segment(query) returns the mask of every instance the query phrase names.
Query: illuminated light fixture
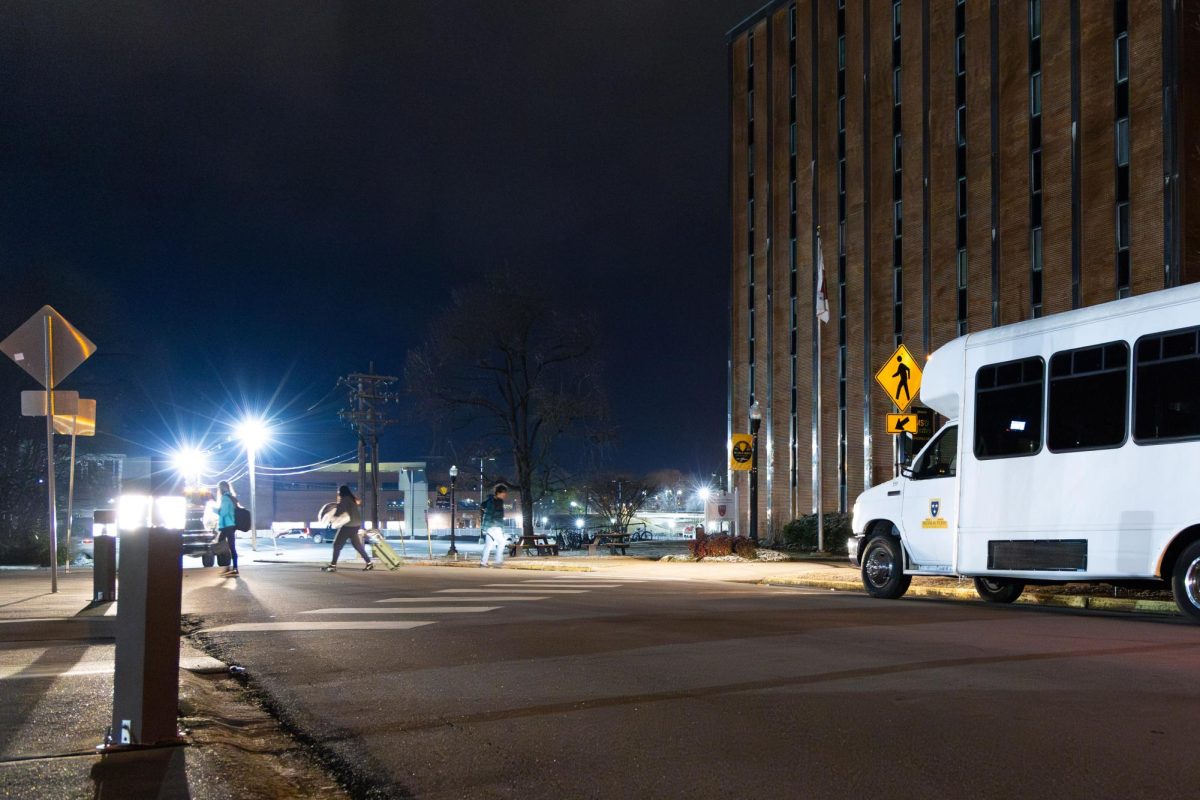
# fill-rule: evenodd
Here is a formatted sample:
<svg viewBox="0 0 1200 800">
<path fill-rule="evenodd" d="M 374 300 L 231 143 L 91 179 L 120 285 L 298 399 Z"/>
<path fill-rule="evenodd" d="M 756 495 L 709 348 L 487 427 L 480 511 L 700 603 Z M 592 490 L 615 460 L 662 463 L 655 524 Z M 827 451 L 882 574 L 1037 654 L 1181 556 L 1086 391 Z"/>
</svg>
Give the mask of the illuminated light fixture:
<svg viewBox="0 0 1200 800">
<path fill-rule="evenodd" d="M 575 520 L 575 525 L 577 529 L 582 529 L 584 526 L 584 521 L 581 517 Z"/>
<path fill-rule="evenodd" d="M 208 469 L 207 457 L 205 453 L 194 447 L 184 447 L 172 454 L 171 459 L 172 466 L 186 482 L 199 483 L 200 477 Z"/>
<path fill-rule="evenodd" d="M 1016 432 L 1021 432 L 1025 431 L 1026 427 L 1026 422 L 1023 420 L 1014 420 L 1010 422 L 1010 430 Z"/>
<path fill-rule="evenodd" d="M 118 499 L 117 508 L 118 527 L 121 531 L 152 527 L 158 527 L 173 530 L 184 530 L 186 526 L 187 502 L 183 496 L 169 496 L 153 497 L 145 495 L 123 495 Z"/>
<path fill-rule="evenodd" d="M 697 493 L 698 498 L 702 501 L 706 501 L 710 498 L 711 494 L 710 488 L 706 487 L 702 487 Z"/>
<path fill-rule="evenodd" d="M 235 437 L 251 452 L 255 452 L 263 447 L 270 440 L 270 430 L 265 421 L 257 417 L 247 417 L 235 428 Z"/>
</svg>

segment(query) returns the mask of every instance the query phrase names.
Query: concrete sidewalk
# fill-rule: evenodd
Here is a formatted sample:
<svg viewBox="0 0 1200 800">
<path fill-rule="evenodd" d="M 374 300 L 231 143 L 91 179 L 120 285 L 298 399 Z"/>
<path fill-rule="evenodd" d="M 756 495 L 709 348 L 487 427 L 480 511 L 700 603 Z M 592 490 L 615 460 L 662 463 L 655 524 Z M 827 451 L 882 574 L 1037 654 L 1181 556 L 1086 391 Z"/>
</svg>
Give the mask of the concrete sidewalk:
<svg viewBox="0 0 1200 800">
<path fill-rule="evenodd" d="M 59 593 L 51 594 L 48 570 L 24 571 L 4 570 L 0 572 L 0 742 L 0 797 L 45 800 L 97 798 L 223 800 L 234 798 L 345 797 L 337 782 L 309 758 L 300 745 L 284 734 L 266 712 L 248 700 L 226 667 L 181 640 L 180 723 L 185 734 L 179 746 L 99 756 L 94 748 L 102 742 L 111 719 L 115 641 L 115 603 L 91 607 L 92 577 L 89 569 L 59 575 Z M 211 571 L 186 570 L 184 608 L 189 590 L 205 589 L 216 580 Z"/>
</svg>

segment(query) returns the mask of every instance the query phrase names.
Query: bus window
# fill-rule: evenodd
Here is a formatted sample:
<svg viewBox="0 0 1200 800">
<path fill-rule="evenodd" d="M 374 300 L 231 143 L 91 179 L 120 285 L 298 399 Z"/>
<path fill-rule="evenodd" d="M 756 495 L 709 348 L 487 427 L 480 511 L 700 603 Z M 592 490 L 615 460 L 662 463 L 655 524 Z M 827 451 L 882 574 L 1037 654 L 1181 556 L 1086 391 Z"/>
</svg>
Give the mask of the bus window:
<svg viewBox="0 0 1200 800">
<path fill-rule="evenodd" d="M 957 457 L 957 426 L 946 429 L 925 451 L 918 463 L 914 465 L 912 472 L 912 479 L 925 479 L 947 477 L 954 477 L 956 473 Z"/>
<path fill-rule="evenodd" d="M 1135 345 L 1134 438 L 1138 443 L 1151 443 L 1200 437 L 1200 395 L 1196 392 L 1200 383 L 1200 328 L 1151 335 L 1140 338 Z"/>
<path fill-rule="evenodd" d="M 974 450 L 976 458 L 983 459 L 1031 455 L 1040 451 L 1043 413 L 1044 361 L 1039 357 L 983 366 L 977 371 L 976 384 Z"/>
<path fill-rule="evenodd" d="M 1125 342 L 1114 342 L 1106 344 L 1056 353 L 1050 359 L 1047 444 L 1052 453 L 1121 446 L 1126 439 L 1129 349 Z"/>
</svg>

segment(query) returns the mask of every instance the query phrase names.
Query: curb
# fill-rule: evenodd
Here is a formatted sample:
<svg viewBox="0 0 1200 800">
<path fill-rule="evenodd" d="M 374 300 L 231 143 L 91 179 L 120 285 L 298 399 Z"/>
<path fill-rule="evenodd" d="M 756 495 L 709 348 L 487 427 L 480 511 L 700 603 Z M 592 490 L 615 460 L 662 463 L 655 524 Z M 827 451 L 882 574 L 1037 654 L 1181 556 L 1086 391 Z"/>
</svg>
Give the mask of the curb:
<svg viewBox="0 0 1200 800">
<path fill-rule="evenodd" d="M 501 569 L 541 571 L 594 572 L 593 568 L 586 566 L 521 562 L 511 563 L 506 560 Z M 457 562 L 440 560 L 410 560 L 401 561 L 401 567 L 438 567 L 476 569 L 480 568 L 478 562 L 474 560 L 462 560 Z M 254 564 L 274 564 L 307 565 L 319 566 L 321 562 L 277 559 L 253 559 Z"/>
<path fill-rule="evenodd" d="M 1180 616 L 1178 609 L 1172 601 L 1111 598 L 1084 595 L 1024 594 L 1016 600 L 1017 604 L 1114 612 L 1146 614 L 1160 616 Z M 788 576 L 781 576 L 753 581 L 760 585 L 800 586 L 866 594 L 860 583 L 851 581 L 799 578 Z M 974 590 L 951 587 L 924 586 L 912 585 L 905 596 L 928 597 L 983 602 Z"/>
</svg>

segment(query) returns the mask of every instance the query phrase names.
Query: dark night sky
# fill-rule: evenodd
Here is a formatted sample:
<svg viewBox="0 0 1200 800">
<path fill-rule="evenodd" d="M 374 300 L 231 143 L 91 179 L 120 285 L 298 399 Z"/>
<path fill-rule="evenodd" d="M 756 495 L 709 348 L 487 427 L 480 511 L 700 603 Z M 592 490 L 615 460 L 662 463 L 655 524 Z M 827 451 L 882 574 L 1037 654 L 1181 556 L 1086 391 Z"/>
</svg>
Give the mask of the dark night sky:
<svg viewBox="0 0 1200 800">
<path fill-rule="evenodd" d="M 134 446 L 161 446 L 228 416 L 236 404 L 268 408 L 291 426 L 276 463 L 295 463 L 349 449 L 352 435 L 335 420 L 332 400 L 304 418 L 304 410 L 326 396 L 339 375 L 368 366 L 396 374 L 450 290 L 504 264 L 570 278 L 569 303 L 600 312 L 611 400 L 622 439 L 611 460 L 616 467 L 711 472 L 723 462 L 728 320 L 727 61 L 724 32 L 756 8 L 757 0 L 598 2 L 432 2 L 50 3 L 37 1 L 0 8 L 0 276 L 9 291 L 0 311 L 0 339 L 46 302 L 55 306 L 99 345 L 100 353 L 65 384 L 101 399 L 100 424 L 118 427 Z M 385 458 L 419 458 L 449 450 L 419 423 L 408 422 L 385 441 Z M 17 414 L 16 388 L 35 388 L 12 364 L 0 368 L 0 409 Z"/>
</svg>

